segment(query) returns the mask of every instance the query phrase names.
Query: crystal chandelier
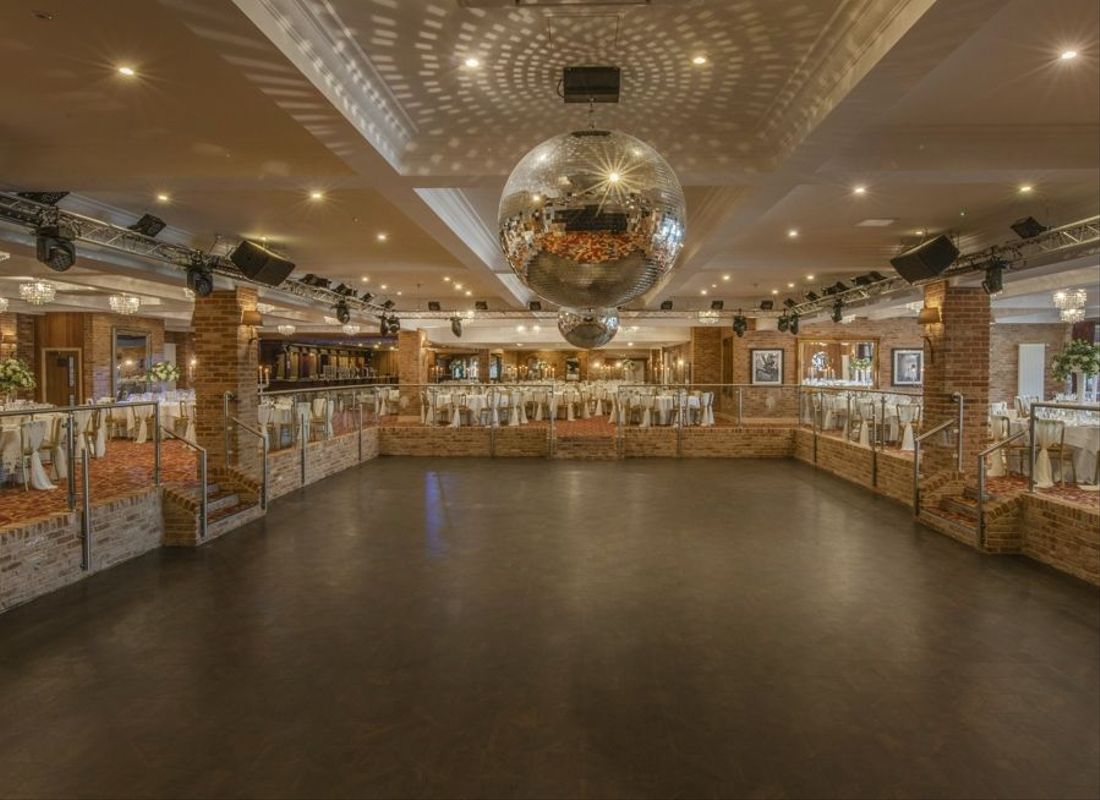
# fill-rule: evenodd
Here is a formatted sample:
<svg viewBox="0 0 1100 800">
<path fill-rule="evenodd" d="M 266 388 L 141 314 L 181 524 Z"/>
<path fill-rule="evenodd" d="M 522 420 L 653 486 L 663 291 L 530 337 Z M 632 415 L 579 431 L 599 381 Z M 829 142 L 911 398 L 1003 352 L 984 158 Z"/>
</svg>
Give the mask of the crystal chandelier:
<svg viewBox="0 0 1100 800">
<path fill-rule="evenodd" d="M 259 302 L 256 305 L 256 310 L 265 315 L 270 313 L 275 310 L 275 306 L 269 303 Z"/>
<path fill-rule="evenodd" d="M 698 313 L 698 322 L 703 325 L 713 325 L 720 322 L 720 312 L 716 310 L 700 310 Z"/>
<path fill-rule="evenodd" d="M 1064 308 L 1060 311 L 1060 315 L 1062 322 L 1069 323 L 1077 323 L 1083 321 L 1085 317 L 1085 310 L 1082 306 L 1077 308 Z"/>
<path fill-rule="evenodd" d="M 281 335 L 286 336 L 290 336 L 294 334 L 296 330 L 296 326 L 289 324 L 281 324 L 277 326 L 277 330 Z"/>
<path fill-rule="evenodd" d="M 194 301 L 196 297 L 196 292 L 192 289 L 187 287 L 183 287 L 183 293 L 185 298 L 190 301 Z"/>
<path fill-rule="evenodd" d="M 56 287 L 50 282 L 40 279 L 35 280 L 20 285 L 20 294 L 23 300 L 32 305 L 37 306 L 41 306 L 53 301 L 56 294 Z"/>
<path fill-rule="evenodd" d="M 357 324 L 346 324 L 342 326 L 342 330 L 345 334 L 350 336 L 358 334 L 361 330 L 361 326 Z"/>
<path fill-rule="evenodd" d="M 131 315 L 137 312 L 140 308 L 141 302 L 138 297 L 131 295 L 111 295 L 108 299 L 109 306 L 114 313 L 122 315 Z"/>
<path fill-rule="evenodd" d="M 1053 296 L 1053 303 L 1056 308 L 1065 310 L 1070 309 L 1083 309 L 1087 302 L 1087 292 L 1083 289 L 1076 289 L 1072 290 L 1060 290 L 1055 292 Z"/>
</svg>

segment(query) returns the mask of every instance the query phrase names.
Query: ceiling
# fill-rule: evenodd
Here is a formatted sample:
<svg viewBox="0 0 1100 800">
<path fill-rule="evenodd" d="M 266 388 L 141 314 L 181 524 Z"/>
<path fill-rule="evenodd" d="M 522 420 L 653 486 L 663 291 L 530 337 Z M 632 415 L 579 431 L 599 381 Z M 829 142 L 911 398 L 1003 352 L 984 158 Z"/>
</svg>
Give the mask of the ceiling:
<svg viewBox="0 0 1100 800">
<path fill-rule="evenodd" d="M 623 68 L 623 101 L 593 109 L 597 122 L 646 139 L 668 158 L 685 186 L 689 230 L 677 271 L 635 305 L 649 309 L 670 298 L 677 309 L 700 309 L 721 298 L 729 309 L 790 296 L 873 269 L 889 275 L 888 258 L 930 234 L 948 232 L 966 251 L 1014 238 L 1007 224 L 1029 214 L 1052 226 L 1100 213 L 1100 5 L 1091 0 L 659 0 L 646 4 L 577 3 L 532 7 L 465 0 L 8 0 L 0 5 L 0 70 L 19 79 L 0 83 L 0 189 L 69 189 L 62 207 L 125 224 L 149 210 L 170 223 L 162 236 L 202 248 L 253 236 L 310 271 L 392 298 L 409 324 L 422 324 L 443 340 L 450 328 L 415 317 L 430 299 L 461 310 L 482 299 L 494 309 L 522 309 L 531 297 L 500 256 L 495 233 L 497 200 L 510 169 L 522 154 L 550 135 L 586 125 L 587 107 L 564 105 L 556 92 L 561 66 L 611 62 Z M 79 266 L 64 275 L 59 308 L 104 308 L 109 291 L 132 290 L 175 327 L 186 326 L 190 312 L 179 271 L 81 247 Z M 20 277 L 46 272 L 33 258 L 25 231 L 0 226 L 0 295 L 12 298 Z M 268 291 L 277 307 L 269 319 L 322 328 L 327 311 Z M 638 344 L 683 340 L 687 321 L 639 321 Z M 1015 300 L 1014 321 L 1049 319 L 1046 288 Z M 465 336 L 514 346 L 514 324 L 470 323 Z M 561 344 L 552 324 L 543 324 L 532 345 Z M 1096 259 L 1081 268 L 1100 283 Z M 874 313 L 899 313 L 897 302 Z"/>
</svg>

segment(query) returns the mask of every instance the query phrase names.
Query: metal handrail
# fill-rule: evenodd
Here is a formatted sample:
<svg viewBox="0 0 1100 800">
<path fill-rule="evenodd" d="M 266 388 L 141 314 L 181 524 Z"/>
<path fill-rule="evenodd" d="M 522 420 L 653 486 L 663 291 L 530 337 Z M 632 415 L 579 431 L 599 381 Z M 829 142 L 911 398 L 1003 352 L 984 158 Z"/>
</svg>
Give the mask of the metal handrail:
<svg viewBox="0 0 1100 800">
<path fill-rule="evenodd" d="M 977 544 L 979 549 L 984 549 L 985 543 L 985 525 L 984 512 L 986 469 L 986 458 L 993 453 L 998 451 L 1024 435 L 1026 431 L 1021 430 L 994 444 L 982 451 L 977 458 L 977 474 L 978 478 L 977 489 L 977 512 L 978 516 L 977 533 L 978 539 Z"/>
<path fill-rule="evenodd" d="M 915 437 L 914 442 L 913 495 L 913 501 L 914 515 L 919 515 L 920 509 L 920 488 L 919 484 L 920 474 L 920 444 L 925 440 L 959 423 L 957 420 L 948 420 Z"/>
<path fill-rule="evenodd" d="M 207 465 L 207 450 L 172 431 L 166 427 L 161 428 L 169 437 L 179 440 L 199 454 L 200 479 L 200 539 L 204 539 L 206 535 L 208 526 Z"/>
<path fill-rule="evenodd" d="M 1083 411 L 1094 413 L 1100 413 L 1100 404 L 1078 404 L 1051 402 L 1037 402 L 1031 404 L 1029 408 L 1028 424 L 1029 446 L 1028 493 L 1035 493 L 1035 480 L 1036 446 L 1035 427 L 1036 417 L 1035 410 L 1041 408 Z M 1100 474 L 1100 462 L 1096 471 Z"/>
<path fill-rule="evenodd" d="M 261 432 L 245 424 L 235 417 L 230 417 L 230 422 L 259 439 L 262 447 L 261 476 L 261 488 L 260 505 L 262 510 L 266 510 L 267 506 L 268 484 L 268 449 L 269 447 L 267 437 Z"/>
</svg>

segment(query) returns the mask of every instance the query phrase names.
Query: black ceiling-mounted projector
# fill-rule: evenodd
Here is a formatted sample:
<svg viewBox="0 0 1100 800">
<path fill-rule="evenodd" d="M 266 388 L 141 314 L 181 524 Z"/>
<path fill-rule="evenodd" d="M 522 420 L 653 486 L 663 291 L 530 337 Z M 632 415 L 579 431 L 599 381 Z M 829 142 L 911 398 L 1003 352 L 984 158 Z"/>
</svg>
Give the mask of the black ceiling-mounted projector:
<svg viewBox="0 0 1100 800">
<path fill-rule="evenodd" d="M 615 103 L 619 102 L 621 73 L 619 67 L 609 66 L 576 66 L 563 68 L 562 95 L 566 103 Z"/>
</svg>

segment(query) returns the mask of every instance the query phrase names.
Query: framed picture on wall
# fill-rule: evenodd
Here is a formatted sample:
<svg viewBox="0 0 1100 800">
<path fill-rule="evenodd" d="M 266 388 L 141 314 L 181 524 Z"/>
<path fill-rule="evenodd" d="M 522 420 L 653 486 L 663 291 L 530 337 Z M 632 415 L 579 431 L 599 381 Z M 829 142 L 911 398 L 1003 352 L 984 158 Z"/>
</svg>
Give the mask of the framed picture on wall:
<svg viewBox="0 0 1100 800">
<path fill-rule="evenodd" d="M 905 349 L 895 348 L 891 350 L 892 356 L 892 386 L 921 386 L 923 382 L 923 349 Z"/>
<path fill-rule="evenodd" d="M 782 385 L 783 379 L 784 353 L 783 349 L 750 349 L 750 383 L 754 385 Z"/>
</svg>

